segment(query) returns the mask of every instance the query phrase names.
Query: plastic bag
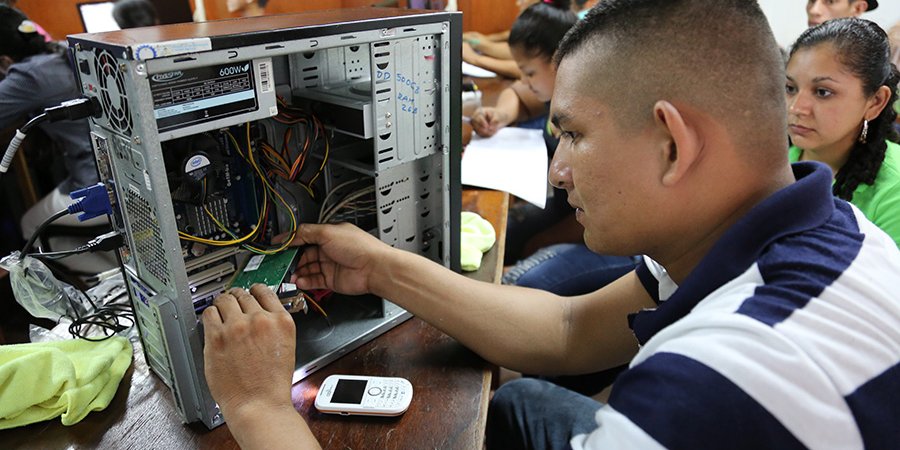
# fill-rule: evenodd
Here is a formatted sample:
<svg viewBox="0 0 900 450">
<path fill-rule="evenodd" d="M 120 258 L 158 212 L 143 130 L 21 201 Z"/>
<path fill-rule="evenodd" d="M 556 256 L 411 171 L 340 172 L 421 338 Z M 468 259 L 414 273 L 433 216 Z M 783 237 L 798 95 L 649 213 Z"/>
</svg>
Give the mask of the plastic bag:
<svg viewBox="0 0 900 450">
<path fill-rule="evenodd" d="M 0 267 L 8 271 L 14 295 L 18 303 L 34 317 L 49 319 L 58 322 L 62 316 L 74 317 L 85 314 L 88 310 L 89 302 L 82 293 L 70 285 L 57 279 L 46 265 L 38 259 L 28 256 L 22 259 L 19 251 L 16 251 L 0 260 Z"/>
</svg>

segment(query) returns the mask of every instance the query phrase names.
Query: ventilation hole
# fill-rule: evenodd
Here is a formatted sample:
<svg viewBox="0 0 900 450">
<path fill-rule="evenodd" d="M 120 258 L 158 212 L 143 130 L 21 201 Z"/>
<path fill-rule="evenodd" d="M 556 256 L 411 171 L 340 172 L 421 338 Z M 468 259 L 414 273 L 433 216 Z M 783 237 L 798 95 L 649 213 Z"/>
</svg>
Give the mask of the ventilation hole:
<svg viewBox="0 0 900 450">
<path fill-rule="evenodd" d="M 385 140 L 389 139 L 391 137 L 391 133 L 385 133 L 387 134 L 383 134 L 379 135 L 380 139 Z"/>
<path fill-rule="evenodd" d="M 313 75 L 302 78 L 304 79 L 302 80 L 305 81 L 315 80 L 319 78 L 318 75 Z"/>
<path fill-rule="evenodd" d="M 412 32 L 416 31 L 416 28 L 406 28 L 402 31 L 405 32 Z M 419 39 L 417 38 L 416 40 L 418 41 Z"/>
<path fill-rule="evenodd" d="M 374 47 L 381 47 L 389 45 L 391 43 L 389 41 L 376 43 L 375 42 Z"/>
<path fill-rule="evenodd" d="M 266 50 L 270 50 L 284 48 L 284 46 L 279 44 L 275 44 L 277 45 L 270 45 L 265 47 Z"/>
<path fill-rule="evenodd" d="M 386 196 L 391 192 L 391 189 L 389 188 L 387 189 L 381 190 L 381 195 Z"/>
<path fill-rule="evenodd" d="M 376 91 L 376 94 L 381 94 L 390 93 L 391 91 L 391 89 L 390 88 L 386 88 L 384 89 L 383 89 Z"/>
<path fill-rule="evenodd" d="M 341 36 L 340 40 L 347 40 L 356 39 L 356 36 L 354 35 L 344 35 L 346 36 Z"/>
<path fill-rule="evenodd" d="M 426 253 L 430 250 L 431 246 L 429 245 L 427 245 L 422 248 L 422 253 Z"/>
<path fill-rule="evenodd" d="M 424 182 L 428 180 L 430 176 L 430 174 L 425 174 L 419 178 L 421 182 Z"/>
<path fill-rule="evenodd" d="M 394 150 L 393 147 L 389 147 L 391 148 L 388 148 L 381 150 L 378 151 L 378 154 L 384 154 L 390 152 Z"/>
<path fill-rule="evenodd" d="M 428 128 L 432 128 L 435 125 L 436 121 L 429 121 L 431 122 L 426 122 L 426 124 L 425 124 Z"/>
<path fill-rule="evenodd" d="M 411 236 L 405 239 L 406 242 L 413 242 L 415 240 L 416 236 L 414 235 Z"/>
<path fill-rule="evenodd" d="M 422 213 L 419 215 L 423 218 L 428 217 L 426 216 L 430 215 L 430 211 L 426 211 Z"/>
<path fill-rule="evenodd" d="M 385 57 L 390 55 L 390 52 L 382 52 L 374 54 L 374 57 L 377 58 Z"/>
<path fill-rule="evenodd" d="M 302 55 L 307 59 L 311 59 L 314 57 L 315 53 L 316 52 L 304 52 Z"/>
<path fill-rule="evenodd" d="M 360 47 L 358 46 L 350 46 L 349 49 L 352 52 L 356 52 L 358 51 Z"/>
<path fill-rule="evenodd" d="M 192 57 L 181 57 L 173 60 L 174 63 L 178 63 L 192 61 L 196 60 L 196 58 Z"/>
<path fill-rule="evenodd" d="M 307 67 L 302 69 L 302 72 L 306 72 L 315 71 L 319 68 L 316 66 L 310 66 L 312 67 Z"/>
<path fill-rule="evenodd" d="M 427 192 L 421 195 L 420 194 L 420 199 L 424 200 L 428 198 L 430 196 L 430 192 Z"/>
<path fill-rule="evenodd" d="M 383 70 L 387 68 L 389 64 L 388 62 L 383 62 L 385 63 L 377 63 L 376 65 L 378 69 Z"/>
<path fill-rule="evenodd" d="M 389 157 L 381 159 L 377 162 L 380 164 L 383 164 L 392 160 L 393 160 L 393 157 Z"/>
</svg>

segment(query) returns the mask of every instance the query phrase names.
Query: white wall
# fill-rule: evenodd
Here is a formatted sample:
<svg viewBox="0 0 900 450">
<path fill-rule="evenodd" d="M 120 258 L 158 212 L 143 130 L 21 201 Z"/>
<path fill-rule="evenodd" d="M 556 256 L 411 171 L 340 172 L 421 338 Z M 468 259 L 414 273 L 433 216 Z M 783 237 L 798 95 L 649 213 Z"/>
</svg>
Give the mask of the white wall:
<svg viewBox="0 0 900 450">
<path fill-rule="evenodd" d="M 807 0 L 757 0 L 767 16 L 771 27 L 779 44 L 784 47 L 789 46 L 807 26 L 807 18 L 805 9 Z M 879 6 L 875 11 L 864 13 L 861 17 L 874 21 L 886 30 L 900 21 L 900 0 L 879 0 Z"/>
</svg>

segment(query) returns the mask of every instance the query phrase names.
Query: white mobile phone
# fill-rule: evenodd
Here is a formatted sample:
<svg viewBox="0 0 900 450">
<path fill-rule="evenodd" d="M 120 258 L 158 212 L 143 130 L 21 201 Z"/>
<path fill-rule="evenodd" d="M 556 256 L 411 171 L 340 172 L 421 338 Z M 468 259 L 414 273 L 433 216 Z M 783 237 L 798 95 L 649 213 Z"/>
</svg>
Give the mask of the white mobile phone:
<svg viewBox="0 0 900 450">
<path fill-rule="evenodd" d="M 410 382 L 404 378 L 348 375 L 330 375 L 323 382 L 318 391 L 315 402 L 316 407 L 320 412 L 347 415 L 398 416 L 407 410 L 410 404 L 413 393 L 413 388 Z"/>
</svg>

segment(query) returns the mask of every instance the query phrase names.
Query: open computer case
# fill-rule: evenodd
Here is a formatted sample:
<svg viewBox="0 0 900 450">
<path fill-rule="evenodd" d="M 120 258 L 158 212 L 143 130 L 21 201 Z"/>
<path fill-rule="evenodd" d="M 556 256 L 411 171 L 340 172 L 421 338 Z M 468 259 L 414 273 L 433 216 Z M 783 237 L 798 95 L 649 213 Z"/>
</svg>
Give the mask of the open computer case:
<svg viewBox="0 0 900 450">
<path fill-rule="evenodd" d="M 251 253 L 246 237 L 264 241 L 289 230 L 298 222 L 352 222 L 393 246 L 420 254 L 458 271 L 459 251 L 460 52 L 461 14 L 455 13 L 373 8 L 362 8 L 152 27 L 68 37 L 83 95 L 99 99 L 103 113 L 91 120 L 91 137 L 99 170 L 113 204 L 113 227 L 127 237 L 120 252 L 146 358 L 153 371 L 169 386 L 184 422 L 201 421 L 211 429 L 224 421 L 204 382 L 200 311 L 258 256 L 253 253 L 273 250 L 261 244 Z M 304 314 L 294 314 L 298 327 L 296 381 L 409 318 L 410 313 L 382 298 L 334 296 Z"/>
</svg>

